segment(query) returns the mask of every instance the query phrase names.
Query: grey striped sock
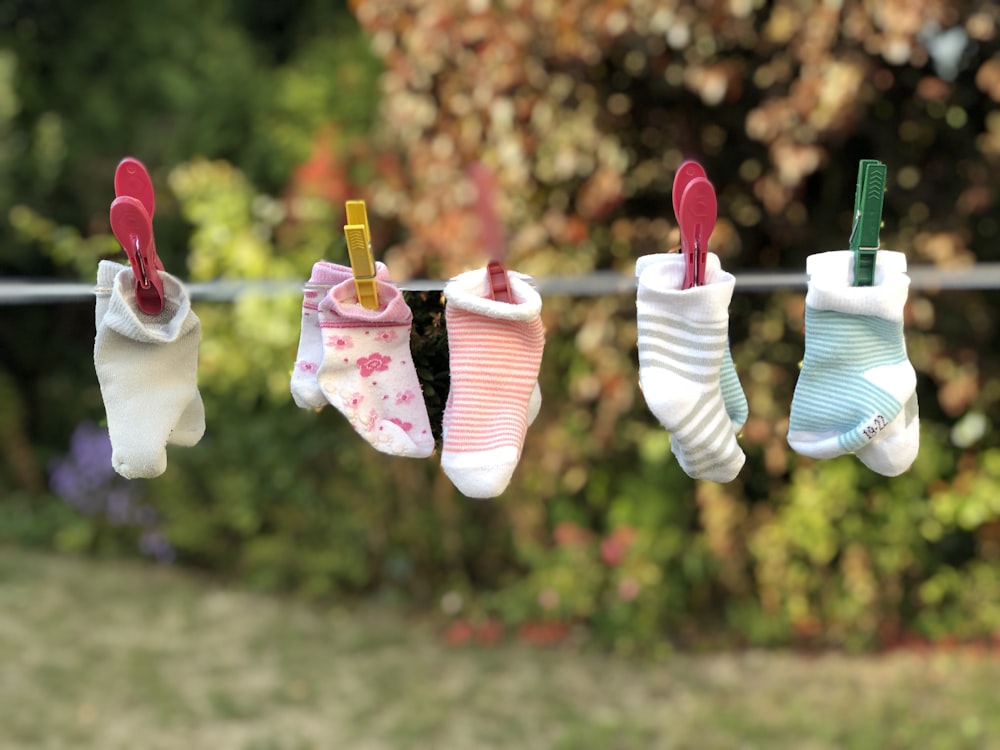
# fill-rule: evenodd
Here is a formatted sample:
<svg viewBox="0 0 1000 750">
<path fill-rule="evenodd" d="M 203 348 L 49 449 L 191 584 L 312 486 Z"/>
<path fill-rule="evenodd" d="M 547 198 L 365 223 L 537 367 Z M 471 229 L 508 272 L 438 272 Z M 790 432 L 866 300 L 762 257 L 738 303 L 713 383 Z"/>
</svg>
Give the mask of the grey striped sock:
<svg viewBox="0 0 1000 750">
<path fill-rule="evenodd" d="M 640 273 L 637 300 L 638 340 L 641 387 L 649 409 L 672 435 L 672 449 L 685 472 L 694 478 L 723 482 L 734 480 L 746 459 L 736 440 L 733 423 L 725 407 L 720 380 L 720 373 L 728 346 L 728 306 L 734 286 L 734 278 L 720 269 L 708 276 L 709 284 L 683 291 L 679 289 L 683 268 L 677 263 L 649 266 Z"/>
</svg>

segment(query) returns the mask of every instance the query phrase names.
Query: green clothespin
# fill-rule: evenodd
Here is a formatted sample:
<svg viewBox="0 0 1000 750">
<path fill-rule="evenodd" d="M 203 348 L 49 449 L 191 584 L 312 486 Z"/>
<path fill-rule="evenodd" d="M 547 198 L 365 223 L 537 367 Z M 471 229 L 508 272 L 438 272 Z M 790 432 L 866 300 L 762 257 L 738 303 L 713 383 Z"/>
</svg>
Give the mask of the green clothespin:
<svg viewBox="0 0 1000 750">
<path fill-rule="evenodd" d="M 854 286 L 874 286 L 876 255 L 879 245 L 879 232 L 881 225 L 884 193 L 886 180 L 886 166 L 875 159 L 862 159 L 859 164 L 858 180 L 856 189 L 854 218 L 850 239 L 850 248 L 855 252 L 855 263 Z"/>
</svg>

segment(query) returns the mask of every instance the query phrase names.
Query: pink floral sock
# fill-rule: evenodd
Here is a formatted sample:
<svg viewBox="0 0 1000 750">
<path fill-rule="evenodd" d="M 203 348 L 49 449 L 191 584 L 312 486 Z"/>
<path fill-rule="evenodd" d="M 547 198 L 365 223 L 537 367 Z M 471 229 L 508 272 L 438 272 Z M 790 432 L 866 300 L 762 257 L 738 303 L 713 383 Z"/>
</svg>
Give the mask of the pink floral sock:
<svg viewBox="0 0 1000 750">
<path fill-rule="evenodd" d="M 496 497 L 506 489 L 520 458 L 530 418 L 538 412 L 537 381 L 544 343 L 544 329 L 540 318 L 541 298 L 522 275 L 508 272 L 514 303 L 497 302 L 488 297 L 485 268 L 456 276 L 445 288 L 447 325 L 451 376 L 451 386 L 443 420 L 442 468 L 457 488 L 466 496 L 480 498 Z"/>
<path fill-rule="evenodd" d="M 290 381 L 290 390 L 296 405 L 304 409 L 317 409 L 325 407 L 328 403 L 319 386 L 317 378 L 323 356 L 323 342 L 319 324 L 318 303 L 329 291 L 331 287 L 353 277 L 350 267 L 326 261 L 318 261 L 313 266 L 311 275 L 304 289 L 300 338 L 296 359 Z M 376 262 L 376 277 L 388 281 L 388 269 L 382 262 Z"/>
<path fill-rule="evenodd" d="M 332 287 L 318 305 L 319 322 L 323 344 L 323 358 L 318 374 L 318 383 L 325 398 L 347 418 L 357 433 L 378 450 L 387 454 L 418 458 L 428 457 L 434 450 L 434 441 L 420 385 L 409 349 L 412 314 L 397 287 L 384 281 L 377 281 L 379 310 L 369 310 L 358 304 L 353 278 Z"/>
</svg>

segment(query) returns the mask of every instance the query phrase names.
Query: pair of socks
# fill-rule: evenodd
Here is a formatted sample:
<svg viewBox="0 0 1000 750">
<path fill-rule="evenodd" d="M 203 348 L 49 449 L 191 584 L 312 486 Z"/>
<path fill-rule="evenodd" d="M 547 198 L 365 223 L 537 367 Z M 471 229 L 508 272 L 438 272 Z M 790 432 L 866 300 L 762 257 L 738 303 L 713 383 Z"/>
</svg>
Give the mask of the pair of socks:
<svg viewBox="0 0 1000 750">
<path fill-rule="evenodd" d="M 907 356 L 903 331 L 903 311 L 909 288 L 905 256 L 899 252 L 879 251 L 876 258 L 874 286 L 853 287 L 854 251 L 834 251 L 810 256 L 807 260 L 809 283 L 806 299 L 804 360 L 791 406 L 788 442 L 801 455 L 821 459 L 852 453 L 872 470 L 887 476 L 897 476 L 910 467 L 919 452 L 919 418 L 915 372 Z"/>
<path fill-rule="evenodd" d="M 486 268 L 455 276 L 445 287 L 451 385 L 443 417 L 442 468 L 457 489 L 468 497 L 491 498 L 504 492 L 520 459 L 527 428 L 539 413 L 541 398 L 537 381 L 545 335 L 540 317 L 541 299 L 524 275 L 508 272 L 513 303 L 490 300 Z M 411 315 L 398 290 L 388 282 L 380 263 L 378 286 L 380 309 L 372 312 L 357 305 L 349 268 L 317 263 L 306 289 L 298 357 L 290 384 L 294 400 L 302 408 L 316 408 L 330 402 L 373 447 L 386 453 L 417 458 L 429 456 L 434 446 L 422 394 L 409 349 Z"/>
<path fill-rule="evenodd" d="M 640 387 L 649 409 L 671 434 L 671 449 L 683 470 L 692 478 L 723 482 L 735 479 L 745 462 L 745 456 L 736 439 L 748 416 L 748 405 L 733 364 L 728 341 L 728 309 L 735 283 L 734 276 L 722 270 L 717 254 L 707 253 L 705 284 L 684 290 L 685 257 L 680 254 L 660 253 L 638 258 L 635 270 L 638 278 L 637 313 Z"/>
<path fill-rule="evenodd" d="M 380 309 L 372 310 L 359 305 L 351 268 L 321 261 L 315 264 L 304 293 L 303 314 L 298 353 L 290 384 L 293 399 L 301 408 L 320 408 L 329 403 L 345 416 L 355 431 L 377 450 L 392 455 L 423 459 L 433 453 L 434 441 L 419 381 L 413 364 L 409 346 L 412 315 L 398 288 L 388 282 L 387 268 L 379 262 L 376 268 L 376 284 Z"/>
<path fill-rule="evenodd" d="M 324 351 L 319 316 L 319 304 L 329 293 L 332 287 L 353 278 L 351 268 L 326 261 L 318 261 L 313 266 L 311 274 L 303 292 L 302 318 L 298 350 L 290 382 L 290 390 L 296 405 L 305 409 L 321 409 L 328 403 L 319 385 L 318 374 L 323 361 Z M 376 278 L 385 281 L 389 279 L 387 267 L 382 262 L 376 262 Z"/>
<path fill-rule="evenodd" d="M 135 296 L 135 279 L 130 266 L 102 260 L 98 266 L 95 314 L 96 330 L 94 352 L 95 368 L 105 406 L 112 448 L 112 463 L 115 471 L 126 478 L 152 478 L 164 473 L 167 465 L 166 444 L 194 446 L 206 431 L 204 406 L 197 385 L 197 362 L 201 327 L 183 285 L 171 274 L 159 270 L 165 297 L 162 311 L 156 315 L 147 315 L 139 310 Z"/>
</svg>

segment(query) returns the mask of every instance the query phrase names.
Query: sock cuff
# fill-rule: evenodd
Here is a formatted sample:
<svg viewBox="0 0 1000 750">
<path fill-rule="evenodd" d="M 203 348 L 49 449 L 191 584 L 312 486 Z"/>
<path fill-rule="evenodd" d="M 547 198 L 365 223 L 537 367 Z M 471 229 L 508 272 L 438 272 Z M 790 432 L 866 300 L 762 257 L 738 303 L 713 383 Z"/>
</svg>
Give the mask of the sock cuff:
<svg viewBox="0 0 1000 750">
<path fill-rule="evenodd" d="M 874 286 L 866 287 L 853 287 L 854 263 L 854 251 L 832 251 L 807 257 L 807 271 L 810 275 L 806 300 L 807 306 L 816 310 L 827 310 L 849 314 L 871 316 L 893 321 L 902 321 L 904 307 L 908 294 L 910 279 L 905 273 L 906 263 L 904 254 L 890 251 L 879 251 L 876 260 Z"/>
<path fill-rule="evenodd" d="M 852 286 L 854 279 L 855 253 L 851 250 L 839 250 L 813 254 L 807 257 L 806 271 L 809 276 L 820 276 L 839 286 Z M 906 255 L 900 251 L 880 250 L 876 253 L 875 276 L 875 285 L 879 284 L 881 278 L 887 274 L 906 273 L 907 269 Z"/>
<path fill-rule="evenodd" d="M 353 278 L 352 269 L 348 266 L 322 260 L 314 263 L 307 285 L 329 287 L 341 283 L 347 277 Z M 389 281 L 388 267 L 380 261 L 375 261 L 376 278 L 385 281 Z"/>
<path fill-rule="evenodd" d="M 486 267 L 460 274 L 449 281 L 445 287 L 444 292 L 448 305 L 467 312 L 499 320 L 529 322 L 540 315 L 542 303 L 540 296 L 530 283 L 532 277 L 508 270 L 508 279 L 514 303 L 507 303 L 494 300 L 489 297 L 487 271 Z"/>
<path fill-rule="evenodd" d="M 164 344 L 176 341 L 195 330 L 200 330 L 200 321 L 191 308 L 190 299 L 183 285 L 177 278 L 165 271 L 159 271 L 164 293 L 163 311 L 156 315 L 149 315 L 139 310 L 135 296 L 134 275 L 130 266 L 120 266 L 111 283 L 111 293 L 108 310 L 101 324 L 136 342 L 152 344 Z M 103 281 L 102 275 L 110 274 L 113 268 L 99 265 L 98 285 Z M 111 262 L 110 266 L 119 266 Z"/>
<path fill-rule="evenodd" d="M 318 308 L 321 314 L 330 315 L 340 319 L 344 323 L 354 325 L 389 326 L 410 324 L 412 320 L 412 313 L 398 288 L 389 282 L 377 279 L 376 286 L 379 303 L 379 310 L 371 310 L 358 303 L 357 290 L 352 276 L 333 286 L 319 303 Z"/>
<path fill-rule="evenodd" d="M 689 320 L 704 323 L 714 323 L 728 321 L 728 310 L 735 284 L 734 276 L 722 270 L 718 257 L 708 252 L 706 262 L 706 284 L 682 291 L 685 267 L 683 254 L 659 254 L 665 257 L 659 262 L 643 264 L 638 281 L 637 304 L 643 306 L 650 305 L 658 309 L 668 311 Z"/>
<path fill-rule="evenodd" d="M 680 276 L 682 282 L 685 257 L 682 252 L 669 252 L 667 253 L 656 253 L 644 255 L 636 259 L 635 272 L 636 277 L 640 276 L 648 267 L 663 263 L 679 265 L 681 269 Z M 721 260 L 717 254 L 708 251 L 706 255 L 706 276 L 709 281 L 721 270 Z"/>
<path fill-rule="evenodd" d="M 111 294 L 116 276 L 123 270 L 130 270 L 130 266 L 107 260 L 100 260 L 98 267 L 95 293 L 99 295 L 108 296 Z"/>
</svg>

